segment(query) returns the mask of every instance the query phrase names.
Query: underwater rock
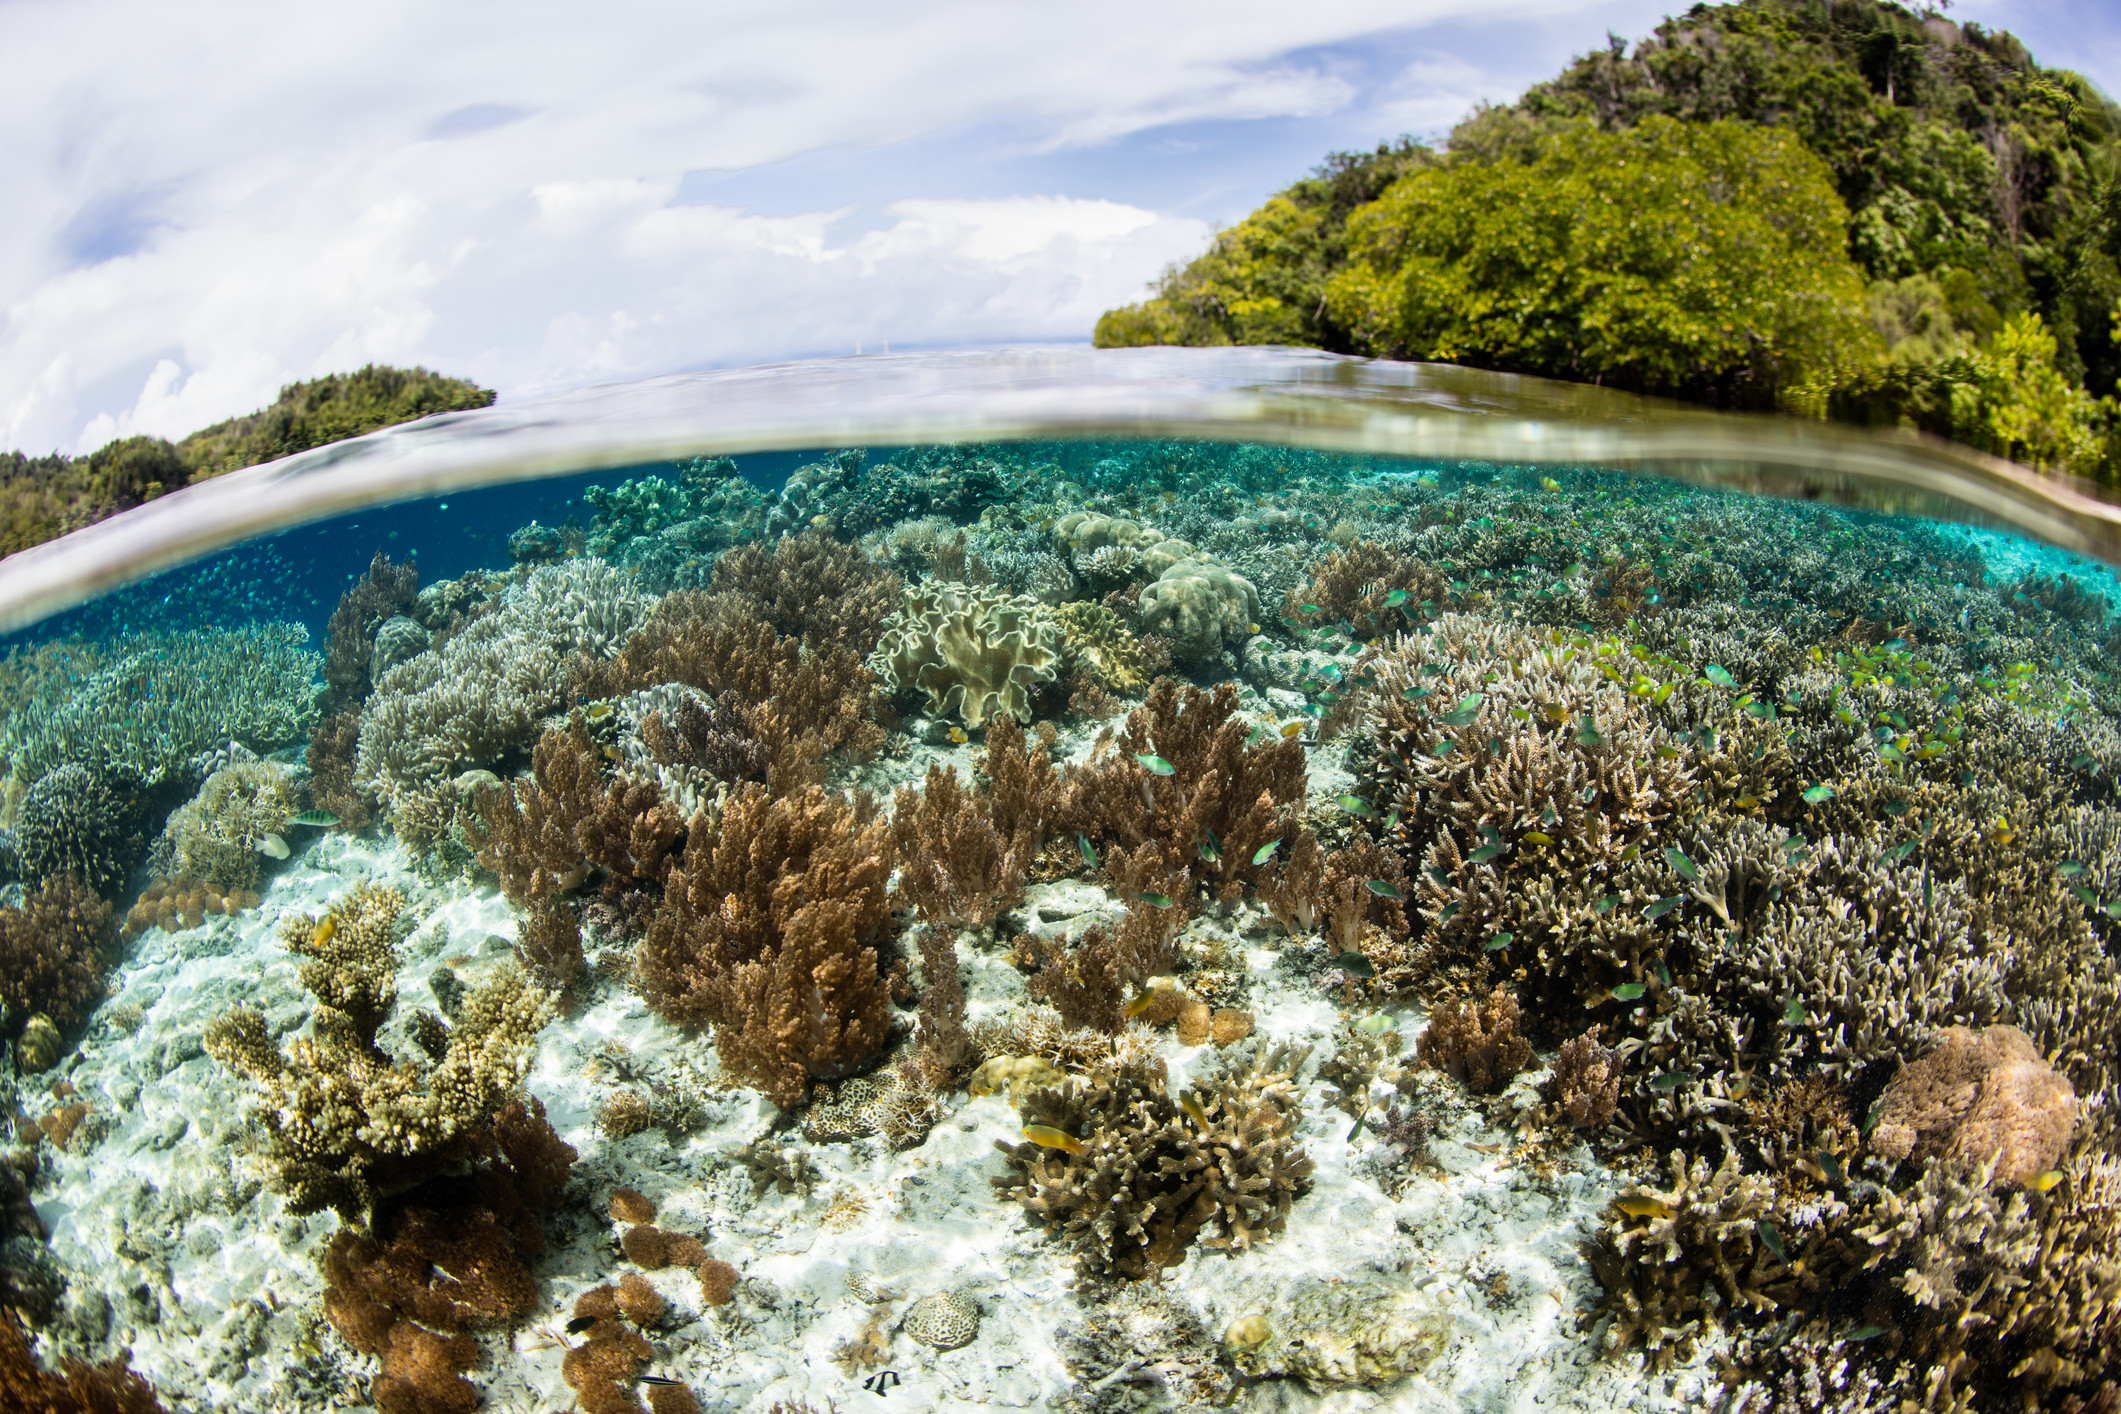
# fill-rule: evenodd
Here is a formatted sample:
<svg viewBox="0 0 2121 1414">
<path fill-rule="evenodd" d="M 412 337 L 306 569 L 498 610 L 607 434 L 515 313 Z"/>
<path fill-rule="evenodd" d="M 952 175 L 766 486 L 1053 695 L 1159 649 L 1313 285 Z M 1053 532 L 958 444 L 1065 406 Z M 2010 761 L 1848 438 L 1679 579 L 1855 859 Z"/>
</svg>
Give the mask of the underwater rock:
<svg viewBox="0 0 2121 1414">
<path fill-rule="evenodd" d="M 1378 1385 L 1421 1369 L 1447 1346 L 1454 1324 L 1435 1296 L 1377 1272 L 1359 1272 L 1341 1280 L 1309 1278 L 1282 1293 L 1283 1298 L 1234 1320 L 1226 1330 L 1224 1345 L 1237 1369 L 1247 1377 L 1286 1376 L 1302 1379 L 1311 1386 Z"/>
<path fill-rule="evenodd" d="M 979 1307 L 968 1298 L 958 1292 L 944 1292 L 925 1296 L 914 1302 L 903 1317 L 902 1328 L 915 1340 L 938 1351 L 955 1349 L 967 1344 L 977 1335 L 980 1321 Z"/>
<path fill-rule="evenodd" d="M 1977 1031 L 1964 1027 L 1945 1028 L 1938 1050 L 1900 1070 L 1885 1090 L 1876 1109 L 1870 1144 L 1879 1155 L 1896 1160 L 1941 1154 L 1971 1168 L 1996 1159 L 1996 1182 L 2015 1186 L 2054 1166 L 2066 1148 L 2077 1110 L 2073 1086 L 2041 1057 L 2032 1039 L 2016 1026 L 1996 1025 Z"/>
<path fill-rule="evenodd" d="M 1183 661 L 1198 663 L 1214 659 L 1222 653 L 1225 640 L 1245 636 L 1258 618 L 1258 595 L 1250 581 L 1221 566 L 1189 558 L 1170 565 L 1157 580 L 1143 590 L 1138 603 L 1143 632 L 1163 634 L 1172 640 L 1174 655 Z"/>
</svg>

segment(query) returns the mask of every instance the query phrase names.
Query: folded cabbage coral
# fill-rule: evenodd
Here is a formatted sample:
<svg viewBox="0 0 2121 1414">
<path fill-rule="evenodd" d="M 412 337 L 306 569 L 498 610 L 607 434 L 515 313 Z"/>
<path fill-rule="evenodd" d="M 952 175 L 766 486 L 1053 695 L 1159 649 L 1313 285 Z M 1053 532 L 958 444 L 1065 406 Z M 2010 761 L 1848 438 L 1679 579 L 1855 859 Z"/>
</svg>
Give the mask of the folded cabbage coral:
<svg viewBox="0 0 2121 1414">
<path fill-rule="evenodd" d="M 1031 692 L 1040 684 L 1057 679 L 1063 639 L 1062 629 L 1036 600 L 1006 596 L 957 582 L 909 586 L 899 609 L 885 624 L 881 640 L 868 664 L 894 692 L 923 692 L 930 715 L 956 712 L 971 729 L 1004 712 L 1026 723 L 1032 719 Z"/>
</svg>

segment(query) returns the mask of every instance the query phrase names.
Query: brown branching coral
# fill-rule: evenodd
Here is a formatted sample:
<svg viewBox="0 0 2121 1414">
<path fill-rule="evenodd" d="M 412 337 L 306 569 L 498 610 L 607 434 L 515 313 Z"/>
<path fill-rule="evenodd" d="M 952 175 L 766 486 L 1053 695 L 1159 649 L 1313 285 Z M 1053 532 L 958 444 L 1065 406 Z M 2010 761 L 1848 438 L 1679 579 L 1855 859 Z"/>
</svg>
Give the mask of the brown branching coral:
<svg viewBox="0 0 2121 1414">
<path fill-rule="evenodd" d="M 324 716 L 313 729 L 305 760 L 311 774 L 310 793 L 317 807 L 337 815 L 342 828 L 350 831 L 364 828 L 372 819 L 367 802 L 355 783 L 355 756 L 359 743 L 360 719 L 357 711 L 349 710 Z"/>
<path fill-rule="evenodd" d="M 1311 1187 L 1312 1163 L 1294 1140 L 1296 1101 L 1287 1081 L 1303 1059 L 1279 1051 L 1257 1057 L 1249 1071 L 1192 1089 L 1182 1102 L 1171 1098 L 1162 1062 L 1125 1063 L 1095 1079 L 1026 1094 L 1025 1119 L 1067 1136 L 1073 1147 L 1051 1148 L 1032 1141 L 996 1144 L 1014 1172 L 993 1179 L 997 1189 L 1072 1249 L 1085 1273 L 1135 1279 L 1179 1263 L 1194 1243 L 1234 1256 L 1284 1227 L 1291 1203 Z"/>
<path fill-rule="evenodd" d="M 1486 999 L 1451 1000 L 1438 1004 L 1417 1041 L 1417 1057 L 1426 1065 L 1447 1072 L 1477 1093 L 1497 1092 L 1532 1060 L 1532 1046 L 1518 1032 L 1519 1013 L 1515 998 L 1498 985 Z"/>
<path fill-rule="evenodd" d="M 634 980 L 651 1007 L 673 1023 L 714 1023 L 717 1051 L 728 1072 L 790 1106 L 806 1097 L 812 1078 L 837 1074 L 875 1053 L 889 1028 L 884 986 L 876 949 L 892 933 L 885 888 L 894 862 L 890 828 L 853 803 L 815 787 L 778 800 L 754 785 L 733 793 L 717 826 L 695 815 L 682 856 L 667 875 L 664 899 L 636 952 Z"/>
<path fill-rule="evenodd" d="M 373 664 L 376 630 L 387 619 L 403 613 L 413 602 L 419 590 L 419 576 L 416 564 L 393 565 L 385 554 L 378 550 L 367 572 L 342 595 L 327 624 L 328 647 L 322 672 L 327 688 L 318 705 L 326 718 L 357 709 L 369 695 L 374 679 Z"/>
<path fill-rule="evenodd" d="M 430 1068 L 393 1058 L 376 1046 L 376 1033 L 395 1003 L 396 923 L 403 899 L 393 891 L 360 885 L 320 919 L 290 913 L 281 941 L 309 958 L 300 969 L 303 983 L 318 999 L 310 1036 L 294 1039 L 283 1054 L 257 1011 L 241 1006 L 207 1026 L 205 1048 L 219 1063 L 252 1079 L 262 1090 L 256 1116 L 266 1134 L 269 1159 L 294 1213 L 334 1209 L 350 1222 L 363 1219 L 379 1195 L 403 1190 L 454 1163 L 463 1163 L 487 1143 L 494 1117 L 520 1083 L 536 1033 L 553 1013 L 546 994 L 527 987 L 514 968 L 502 968 L 463 1000 L 452 1028 L 435 1019 L 425 1029 L 443 1043 L 443 1056 Z"/>
<path fill-rule="evenodd" d="M 164 1414 L 164 1408 L 152 1387 L 121 1358 L 98 1367 L 75 1359 L 69 1359 L 57 1373 L 39 1366 L 19 1317 L 11 1310 L 0 1309 L 0 1407 L 23 1414 Z"/>
<path fill-rule="evenodd" d="M 1079 833 L 1101 846 L 1108 842 L 1132 850 L 1153 845 L 1168 877 L 1184 876 L 1186 884 L 1167 896 L 1178 899 L 1202 885 L 1231 900 L 1261 873 L 1252 860 L 1261 847 L 1296 832 L 1307 781 L 1302 744 L 1280 739 L 1253 744 L 1251 726 L 1237 716 L 1238 693 L 1228 682 L 1206 691 L 1166 679 L 1158 679 L 1143 704 L 1129 713 L 1111 749 L 1067 773 L 1059 819 L 1062 830 Z"/>
<path fill-rule="evenodd" d="M 765 622 L 778 634 L 803 640 L 814 650 L 865 656 L 876 646 L 885 620 L 898 604 L 903 582 L 894 571 L 867 558 L 859 548 L 813 530 L 779 539 L 770 549 L 758 543 L 727 551 L 716 563 L 709 592 L 722 596 L 734 621 Z"/>
<path fill-rule="evenodd" d="M 641 721 L 641 736 L 652 760 L 658 764 L 693 767 L 722 782 L 765 781 L 769 767 L 768 750 L 751 734 L 750 717 L 741 695 L 727 690 L 710 703 L 688 693 L 673 710 L 649 710 Z"/>
<path fill-rule="evenodd" d="M 1402 900 L 1411 895 L 1411 886 L 1400 859 L 1366 836 L 1358 836 L 1345 847 L 1326 855 L 1318 894 L 1324 910 L 1329 940 L 1340 953 L 1359 951 L 1365 926 L 1375 926 L 1391 939 L 1405 939 L 1409 929 Z"/>
<path fill-rule="evenodd" d="M 111 905 L 73 877 L 51 876 L 26 896 L 23 907 L 0 906 L 0 1001 L 17 1024 L 39 1012 L 65 1024 L 76 1020 L 103 994 L 103 976 L 109 948 L 115 937 Z"/>
<path fill-rule="evenodd" d="M 919 931 L 918 942 L 922 963 L 922 986 L 916 1035 L 918 1077 L 926 1090 L 945 1089 L 972 1051 L 965 1029 L 965 1000 L 955 940 L 949 930 L 931 925 Z"/>
<path fill-rule="evenodd" d="M 779 794 L 821 778 L 825 758 L 836 753 L 862 757 L 880 746 L 885 735 L 875 719 L 877 700 L 874 677 L 853 652 L 829 646 L 811 649 L 799 637 L 778 637 L 769 623 L 733 621 L 719 597 L 686 590 L 667 595 L 613 659 L 577 662 L 577 690 L 587 696 L 606 697 L 663 683 L 680 683 L 719 703 L 734 692 L 748 730 L 766 752 L 768 785 Z"/>
<path fill-rule="evenodd" d="M 1449 598 L 1449 577 L 1427 561 L 1402 556 L 1366 539 L 1334 552 L 1312 570 L 1309 585 L 1290 589 L 1283 614 L 1325 623 L 1347 620 L 1358 639 L 1367 640 L 1406 630 L 1423 619 L 1422 603 L 1441 604 Z M 1387 606 L 1385 600 L 1396 590 L 1405 590 L 1408 597 L 1397 606 Z M 1320 611 L 1314 615 L 1302 615 L 1307 604 Z"/>
<path fill-rule="evenodd" d="M 1563 1044 L 1541 1093 L 1550 1106 L 1551 1122 L 1565 1124 L 1574 1131 L 1600 1130 L 1612 1121 L 1617 1107 L 1623 1066 L 1618 1052 L 1598 1044 L 1599 1027 L 1593 1026 L 1588 1032 Z"/>
<path fill-rule="evenodd" d="M 962 788 L 956 770 L 932 763 L 922 790 L 903 785 L 897 792 L 891 827 L 901 865 L 897 889 L 926 922 L 982 927 L 1022 901 L 1027 870 L 1036 850 L 1028 832 L 1012 840 L 996 829 L 988 801 Z"/>
<path fill-rule="evenodd" d="M 1030 994 L 1053 1005 L 1064 1028 L 1116 1034 L 1124 1027 L 1122 1008 L 1125 999 L 1120 964 L 1109 935 L 1100 927 L 1092 924 L 1077 939 L 1072 951 L 1057 941 L 1043 942 L 1040 970 L 1029 985 Z"/>
</svg>

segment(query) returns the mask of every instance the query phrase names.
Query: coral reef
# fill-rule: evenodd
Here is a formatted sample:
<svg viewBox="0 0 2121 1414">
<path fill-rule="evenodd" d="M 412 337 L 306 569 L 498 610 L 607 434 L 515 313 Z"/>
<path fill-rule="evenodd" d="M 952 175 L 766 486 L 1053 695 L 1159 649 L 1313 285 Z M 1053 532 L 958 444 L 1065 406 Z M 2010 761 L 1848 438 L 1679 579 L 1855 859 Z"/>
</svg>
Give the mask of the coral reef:
<svg viewBox="0 0 2121 1414">
<path fill-rule="evenodd" d="M 1604 1128 L 1612 1119 L 1617 1108 L 1623 1065 L 1617 1052 L 1598 1044 L 1599 1027 L 1593 1026 L 1587 1033 L 1564 1043 L 1557 1054 L 1552 1071 L 1542 1086 L 1542 1094 L 1551 1107 L 1551 1122 L 1565 1124 L 1573 1131 L 1590 1131 Z"/>
<path fill-rule="evenodd" d="M 1284 1227 L 1291 1202 L 1310 1188 L 1312 1163 L 1293 1139 L 1296 1100 L 1288 1079 L 1303 1060 L 1278 1051 L 1256 1055 L 1251 1067 L 1172 1099 L 1162 1063 L 1122 1063 L 1105 1075 L 1026 1094 L 1022 1112 L 1054 1145 L 1033 1137 L 1013 1145 L 996 1141 L 1013 1172 L 993 1179 L 996 1189 L 1071 1248 L 1085 1273 L 1140 1279 L 1181 1261 L 1194 1243 L 1235 1256 Z"/>
<path fill-rule="evenodd" d="M 1476 1093 L 1491 1093 L 1500 1089 L 1532 1060 L 1532 1045 L 1518 1033 L 1519 1011 L 1515 998 L 1499 986 L 1484 999 L 1450 1000 L 1437 1005 L 1417 1040 L 1416 1055 L 1424 1064 L 1446 1072 Z"/>
<path fill-rule="evenodd" d="M 968 728 L 977 728 L 1004 713 L 1024 722 L 1031 720 L 1030 694 L 1037 685 L 1056 680 L 1062 655 L 1062 629 L 1037 601 L 1000 595 L 967 584 L 935 583 L 907 587 L 902 604 L 884 624 L 881 642 L 867 664 L 894 693 L 923 692 L 930 715 L 957 713 Z"/>
<path fill-rule="evenodd" d="M 62 876 L 81 880 L 97 893 L 108 896 L 117 890 L 142 852 L 137 805 L 130 795 L 79 762 L 67 762 L 34 782 L 22 796 L 16 814 L 15 845 L 21 873 L 32 883 Z"/>
<path fill-rule="evenodd" d="M 1295 1377 L 1318 1394 L 1337 1386 L 1377 1386 L 1425 1368 L 1450 1343 L 1456 1324 L 1435 1296 L 1404 1281 L 1376 1272 L 1357 1272 L 1343 1280 L 1307 1279 L 1293 1284 L 1270 1303 L 1234 1319 L 1224 1333 L 1224 1347 L 1239 1373 L 1248 1378 Z"/>
<path fill-rule="evenodd" d="M 1925 1159 L 1937 1154 L 1968 1168 L 1993 1163 L 1997 1181 L 2014 1187 L 2053 1167 L 2067 1148 L 2076 1114 L 2075 1095 L 2067 1079 L 2050 1068 L 2022 1029 L 2000 1024 L 1977 1032 L 1960 1026 L 1943 1030 L 1937 1050 L 1901 1070 L 1888 1085 L 1871 1113 L 1870 1144 L 1872 1151 L 1891 1159 Z"/>
<path fill-rule="evenodd" d="M 321 672 L 327 688 L 318 700 L 318 711 L 328 717 L 360 708 L 381 670 L 377 660 L 378 637 L 383 624 L 404 622 L 421 633 L 421 648 L 426 646 L 426 631 L 402 616 L 415 602 L 420 588 L 417 564 L 395 565 L 379 550 L 365 573 L 340 598 L 326 626 L 327 645 Z M 397 662 L 407 656 L 402 641 L 394 645 L 388 657 Z"/>
<path fill-rule="evenodd" d="M 973 1301 L 958 1291 L 929 1294 L 918 1299 L 909 1307 L 902 1319 L 901 1328 L 916 1341 L 932 1349 L 945 1351 L 959 1348 L 970 1343 L 977 1335 L 980 1323 L 979 1309 Z"/>
<path fill-rule="evenodd" d="M 1129 696 L 1142 690 L 1149 682 L 1143 647 L 1115 613 L 1103 606 L 1080 603 L 1064 603 L 1053 608 L 1053 616 L 1063 629 L 1063 663 L 1071 673 L 1089 674 L 1099 685 Z"/>
<path fill-rule="evenodd" d="M 732 623 L 766 622 L 780 635 L 802 639 L 814 651 L 839 651 L 863 658 L 876 647 L 888 617 L 899 604 L 903 585 L 898 575 L 866 558 L 859 549 L 813 531 L 781 538 L 771 549 L 755 544 L 734 549 L 717 560 L 708 591 L 722 598 Z"/>
<path fill-rule="evenodd" d="M 875 1053 L 887 1032 L 884 983 L 875 947 L 892 932 L 885 888 L 894 860 L 890 829 L 851 803 L 814 787 L 778 800 L 754 785 L 733 791 L 717 825 L 695 815 L 682 854 L 666 876 L 664 898 L 636 952 L 634 983 L 656 1011 L 676 1023 L 713 1023 L 717 1053 L 729 1073 L 789 1106 L 806 1097 L 812 1079 L 839 1073 Z"/>
<path fill-rule="evenodd" d="M 151 1386 L 120 1359 L 98 1367 L 70 1358 L 60 1372 L 45 1371 L 37 1362 L 19 1318 L 11 1311 L 0 1311 L 0 1407 L 23 1414 L 162 1414 L 165 1408 Z"/>
<path fill-rule="evenodd" d="M 273 1041 L 260 1012 L 240 1006 L 208 1026 L 204 1047 L 217 1062 L 257 1083 L 262 1097 L 256 1114 L 268 1140 L 268 1159 L 293 1213 L 334 1209 L 348 1222 L 363 1221 L 380 1197 L 403 1190 L 482 1151 L 498 1113 L 520 1083 L 536 1033 L 552 1016 L 551 1002 L 512 969 L 502 968 L 464 998 L 453 1027 L 431 1017 L 424 1029 L 442 1043 L 431 1067 L 391 1058 L 376 1045 L 376 1033 L 395 1005 L 396 932 L 403 897 L 390 890 L 357 885 L 321 919 L 294 912 L 282 922 L 281 941 L 303 957 L 302 983 L 318 1000 L 310 1036 L 295 1039 L 284 1051 Z"/>
</svg>

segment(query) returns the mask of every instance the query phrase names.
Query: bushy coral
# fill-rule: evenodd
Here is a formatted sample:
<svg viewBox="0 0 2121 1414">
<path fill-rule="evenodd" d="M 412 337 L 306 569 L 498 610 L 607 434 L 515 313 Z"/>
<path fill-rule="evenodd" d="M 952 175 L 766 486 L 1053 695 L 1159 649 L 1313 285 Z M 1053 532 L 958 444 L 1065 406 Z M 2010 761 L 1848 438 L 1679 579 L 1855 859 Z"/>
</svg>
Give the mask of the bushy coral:
<svg viewBox="0 0 2121 1414">
<path fill-rule="evenodd" d="M 142 853 L 137 797 L 79 762 L 67 762 L 31 784 L 21 800 L 16 813 L 15 847 L 21 872 L 31 883 L 58 876 L 79 879 L 100 894 L 114 894 Z"/>
<path fill-rule="evenodd" d="M 770 549 L 754 544 L 732 550 L 717 560 L 708 590 L 724 599 L 728 611 L 742 621 L 769 623 L 778 635 L 798 637 L 816 651 L 835 650 L 863 657 L 875 648 L 888 617 L 898 605 L 903 585 L 897 573 L 868 559 L 858 548 L 813 531 L 782 538 Z"/>
<path fill-rule="evenodd" d="M 930 714 L 956 713 L 973 729 L 1004 713 L 1026 722 L 1032 719 L 1031 693 L 1039 684 L 1055 681 L 1062 655 L 1062 630 L 1038 601 L 1001 595 L 970 585 L 939 582 L 908 587 L 899 609 L 885 622 L 881 642 L 867 664 L 894 693 L 923 693 Z"/>
<path fill-rule="evenodd" d="M 666 876 L 664 898 L 635 954 L 634 981 L 654 1009 L 674 1023 L 713 1022 L 717 1051 L 727 1072 L 790 1106 L 805 1098 L 813 1078 L 831 1076 L 870 1057 L 883 1042 L 888 1020 L 877 946 L 892 933 L 885 891 L 895 857 L 889 825 L 816 787 L 777 800 L 755 785 L 733 792 L 717 824 L 695 815 L 683 851 Z"/>
<path fill-rule="evenodd" d="M 993 1180 L 997 1189 L 1071 1249 L 1087 1274 L 1141 1278 L 1180 1262 L 1194 1243 L 1235 1256 L 1284 1227 L 1292 1202 L 1311 1187 L 1312 1163 L 1294 1139 L 1296 1101 L 1289 1079 L 1303 1057 L 1274 1052 L 1257 1055 L 1250 1067 L 1172 1099 L 1162 1063 L 1123 1063 L 1100 1077 L 1027 1093 L 1022 1107 L 1028 1123 L 1055 1138 L 1052 1145 L 1028 1137 L 1017 1145 L 996 1141 L 1012 1171 Z"/>
<path fill-rule="evenodd" d="M 261 859 L 260 846 L 268 835 L 277 835 L 301 806 L 286 769 L 260 760 L 226 766 L 207 777 L 195 797 L 172 813 L 165 826 L 173 874 L 207 883 L 225 892 L 256 889 Z"/>
<path fill-rule="evenodd" d="M 1871 1150 L 1894 1160 L 1941 1155 L 1965 1168 L 1994 1164 L 1997 1182 L 2016 1186 L 2053 1167 L 2067 1148 L 2076 1114 L 2075 1096 L 2066 1078 L 2056 1073 L 2021 1029 L 2001 1024 L 1976 1032 L 1964 1027 L 1946 1027 L 1935 1051 L 1901 1070 L 1888 1085 L 1870 1115 Z"/>
<path fill-rule="evenodd" d="M 68 1024 L 79 1019 L 103 995 L 103 975 L 115 933 L 110 904 L 74 879 L 54 876 L 26 895 L 21 906 L 0 905 L 0 1000 L 14 1032 L 38 1013 Z"/>
</svg>

